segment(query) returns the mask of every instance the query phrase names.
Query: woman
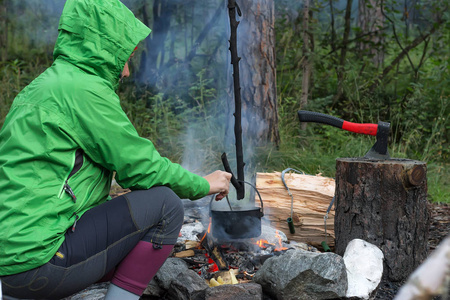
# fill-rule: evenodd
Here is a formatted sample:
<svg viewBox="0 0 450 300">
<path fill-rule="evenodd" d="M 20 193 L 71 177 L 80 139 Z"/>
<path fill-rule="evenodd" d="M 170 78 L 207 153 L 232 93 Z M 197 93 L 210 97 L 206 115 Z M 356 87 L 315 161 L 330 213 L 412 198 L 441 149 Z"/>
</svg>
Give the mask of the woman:
<svg viewBox="0 0 450 300">
<path fill-rule="evenodd" d="M 59 33 L 54 52 L 54 64 L 16 96 L 0 133 L 0 274 L 4 294 L 14 297 L 40 299 L 61 299 L 95 283 L 108 273 L 113 275 L 106 299 L 138 299 L 149 282 L 172 251 L 183 221 L 183 208 L 180 198 L 197 199 L 213 193 L 218 201 L 228 194 L 230 174 L 219 170 L 202 178 L 160 156 L 150 141 L 139 136 L 121 108 L 115 89 L 119 79 L 129 75 L 127 62 L 137 44 L 151 32 L 118 0 L 67 0 L 59 23 Z M 118 184 L 133 191 L 111 200 L 108 196 L 113 172 Z"/>
</svg>

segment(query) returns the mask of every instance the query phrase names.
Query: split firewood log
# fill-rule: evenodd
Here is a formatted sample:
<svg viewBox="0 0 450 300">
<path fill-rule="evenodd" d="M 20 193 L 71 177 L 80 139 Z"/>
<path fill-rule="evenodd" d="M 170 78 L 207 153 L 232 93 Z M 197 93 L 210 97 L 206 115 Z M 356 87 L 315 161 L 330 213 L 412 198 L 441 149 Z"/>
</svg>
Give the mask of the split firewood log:
<svg viewBox="0 0 450 300">
<path fill-rule="evenodd" d="M 270 222 L 270 225 L 285 233 L 289 240 L 306 243 L 318 248 L 322 248 L 322 242 L 326 240 L 327 244 L 333 249 L 334 243 L 334 207 L 332 207 L 328 213 L 326 223 L 326 234 L 324 218 L 329 208 L 335 192 L 335 182 L 333 178 L 325 177 L 318 175 L 309 175 L 293 173 L 286 173 L 283 178 L 292 195 L 291 197 L 281 179 L 281 172 L 275 172 L 273 173 L 257 173 L 256 182 L 256 187 L 260 194 L 263 202 L 265 218 Z M 295 233 L 290 233 L 289 226 L 286 220 L 292 216 Z M 254 202 L 256 203 L 260 202 L 258 198 Z"/>
</svg>

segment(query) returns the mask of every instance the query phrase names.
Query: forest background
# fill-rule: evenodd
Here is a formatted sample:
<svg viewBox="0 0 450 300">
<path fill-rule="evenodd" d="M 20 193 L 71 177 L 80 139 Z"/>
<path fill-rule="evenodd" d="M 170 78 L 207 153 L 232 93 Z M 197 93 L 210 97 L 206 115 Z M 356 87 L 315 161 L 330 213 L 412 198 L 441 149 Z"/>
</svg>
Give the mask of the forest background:
<svg viewBox="0 0 450 300">
<path fill-rule="evenodd" d="M 299 1 L 279 0 L 238 0 L 243 16 L 235 16 L 242 22 L 238 29 L 238 53 L 244 57 L 240 63 L 243 98 L 243 137 L 246 177 L 254 179 L 256 172 L 280 171 L 290 167 L 307 173 L 335 177 L 335 158 L 364 156 L 375 141 L 375 137 L 358 135 L 320 124 L 301 125 L 296 115 L 299 109 L 326 113 L 352 122 L 365 123 L 391 122 L 389 149 L 391 157 L 427 161 L 429 201 L 450 203 L 449 139 L 450 45 L 450 17 L 448 0 L 310 0 Z M 195 1 L 191 0 L 122 0 L 153 32 L 139 48 L 131 63 L 132 76 L 124 81 L 118 89 L 123 108 L 141 136 L 151 139 L 162 154 L 196 173 L 203 174 L 222 167 L 220 157 L 223 152 L 227 153 L 231 166 L 235 164 L 233 123 L 234 101 L 229 47 L 230 27 L 226 0 Z M 58 22 L 65 0 L 0 0 L 0 127 L 15 96 L 53 62 L 52 52 L 57 35 Z"/>
</svg>

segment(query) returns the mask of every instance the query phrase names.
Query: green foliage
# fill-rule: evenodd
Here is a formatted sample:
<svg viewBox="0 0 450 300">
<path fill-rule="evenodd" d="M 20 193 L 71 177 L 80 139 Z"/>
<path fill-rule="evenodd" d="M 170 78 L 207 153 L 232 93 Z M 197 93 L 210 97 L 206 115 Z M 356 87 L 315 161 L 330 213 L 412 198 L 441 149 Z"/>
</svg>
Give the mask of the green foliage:
<svg viewBox="0 0 450 300">
<path fill-rule="evenodd" d="M 27 85 L 45 69 L 38 57 L 34 60 L 24 61 L 17 59 L 11 61 L 1 62 L 0 63 L 0 128 L 2 127 L 7 113 L 15 96 Z"/>
<path fill-rule="evenodd" d="M 320 124 L 310 124 L 302 131 L 296 112 L 303 109 L 325 113 L 354 122 L 376 123 L 380 120 L 392 123 L 389 149 L 391 156 L 425 161 L 428 165 L 428 184 L 430 200 L 449 203 L 449 175 L 450 56 L 448 48 L 450 41 L 450 16 L 444 1 L 415 1 L 418 6 L 409 8 L 409 18 L 404 14 L 403 1 L 386 0 L 384 12 L 388 18 L 378 30 L 379 42 L 367 37 L 354 16 L 345 61 L 340 65 L 345 7 L 345 1 L 332 1 L 335 10 L 330 9 L 330 1 L 320 0 L 311 1 L 311 27 L 308 33 L 314 46 L 306 57 L 303 52 L 302 11 L 301 2 L 282 0 L 275 2 L 277 13 L 275 28 L 276 42 L 278 108 L 281 143 L 278 149 L 269 145 L 254 150 L 254 154 L 245 160 L 258 171 L 280 171 L 291 166 L 310 174 L 321 173 L 326 176 L 335 177 L 335 158 L 363 156 L 375 141 L 375 137 L 358 135 Z M 181 2 L 177 1 L 163 49 L 158 58 L 157 69 L 146 75 L 155 77 L 155 85 L 150 87 L 129 82 L 120 87 L 119 94 L 123 108 L 141 136 L 152 140 L 161 154 L 181 164 L 188 153 L 203 162 L 199 173 L 221 168 L 220 155 L 224 150 L 225 139 L 226 83 L 227 48 L 226 17 L 222 14 L 207 33 L 208 38 L 199 45 L 195 45 L 197 37 L 221 3 L 215 1 L 207 6 L 200 2 Z M 6 29 L 8 33 L 7 60 L 0 63 L 0 127 L 14 98 L 19 91 L 51 64 L 52 39 L 56 37 L 57 15 L 63 6 L 52 0 L 52 9 L 40 9 L 37 0 L 30 0 L 29 6 L 9 1 L 12 14 Z M 300 108 L 302 89 L 302 64 L 307 57 L 312 64 L 313 68 L 308 105 Z M 384 76 L 383 72 L 413 40 L 428 33 L 435 26 L 436 32 L 411 50 Z M 384 63 L 376 66 L 374 59 L 376 52 L 371 50 L 383 51 Z M 46 28 L 43 40 L 38 39 L 41 28 Z M 335 33 L 331 32 L 331 13 L 333 13 Z M 202 9 L 191 9 L 187 6 L 197 3 Z M 191 59 L 187 60 L 194 47 L 198 47 Z M 343 70 L 343 78 L 337 76 L 339 70 Z M 344 94 L 336 97 L 339 87 Z M 231 165 L 234 157 L 229 155 Z M 187 21 L 194 23 L 186 26 Z"/>
<path fill-rule="evenodd" d="M 316 45 L 308 57 L 313 65 L 313 72 L 308 105 L 301 108 L 333 115 L 353 122 L 376 123 L 380 120 L 392 123 L 389 147 L 391 157 L 406 158 L 428 162 L 431 167 L 428 174 L 430 179 L 429 192 L 433 200 L 448 202 L 448 189 L 443 187 L 447 182 L 442 179 L 450 157 L 449 136 L 450 55 L 448 50 L 449 38 L 449 27 L 448 8 L 440 2 L 432 3 L 417 0 L 418 7 L 409 11 L 415 14 L 406 20 L 401 2 L 385 1 L 384 13 L 390 21 L 386 20 L 381 43 L 357 38 L 363 31 L 357 26 L 353 25 L 344 66 L 338 66 L 342 36 L 343 12 L 335 8 L 334 14 L 336 33 L 336 50 L 332 50 L 332 39 L 329 7 L 322 7 L 320 11 L 313 9 L 311 31 Z M 301 65 L 305 57 L 302 51 L 302 32 L 298 25 L 302 23 L 300 10 L 296 16 L 289 11 L 277 18 L 277 79 L 281 145 L 279 151 L 272 149 L 264 157 L 267 170 L 279 170 L 283 167 L 294 167 L 313 174 L 322 173 L 328 176 L 334 176 L 336 158 L 363 156 L 374 143 L 376 138 L 357 135 L 319 124 L 308 124 L 306 131 L 302 131 L 296 115 L 302 92 L 302 72 Z M 414 40 L 429 31 L 434 26 L 440 26 L 436 33 L 413 49 L 380 81 L 381 72 Z M 360 50 L 363 44 L 371 45 L 369 49 L 383 50 L 385 65 L 377 66 L 372 62 L 373 56 L 370 52 Z M 344 68 L 344 75 L 340 83 L 337 74 L 338 68 Z M 337 86 L 341 84 L 343 95 L 336 100 Z M 326 2 L 316 1 L 315 8 L 321 7 Z M 442 25 L 438 25 L 437 19 L 444 20 Z"/>
</svg>

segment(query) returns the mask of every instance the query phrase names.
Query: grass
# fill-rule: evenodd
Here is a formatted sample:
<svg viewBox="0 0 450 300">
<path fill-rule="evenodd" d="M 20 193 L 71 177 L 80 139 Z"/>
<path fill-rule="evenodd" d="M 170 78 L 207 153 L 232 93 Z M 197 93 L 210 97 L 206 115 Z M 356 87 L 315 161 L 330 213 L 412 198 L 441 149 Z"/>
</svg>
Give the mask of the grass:
<svg viewBox="0 0 450 300">
<path fill-rule="evenodd" d="M 427 178 L 429 199 L 431 202 L 442 203 L 450 203 L 450 164 L 445 164 L 429 163 L 427 167 Z"/>
<path fill-rule="evenodd" d="M 192 97 L 198 105 L 187 106 L 183 100 L 174 96 L 144 92 L 137 93 L 136 89 L 130 86 L 121 89 L 119 93 L 123 108 L 141 136 L 151 139 L 162 154 L 200 174 L 205 174 L 214 170 L 223 168 L 220 157 L 223 152 L 227 152 L 231 167 L 235 167 L 234 143 L 225 139 L 225 121 L 222 114 L 225 108 L 214 90 L 208 89 L 205 79 L 199 75 L 199 82 L 189 90 Z M 298 108 L 296 97 L 279 96 L 279 124 L 281 143 L 278 149 L 269 144 L 245 152 L 244 160 L 247 164 L 247 173 L 281 171 L 289 167 L 301 170 L 308 174 L 321 174 L 328 177 L 335 177 L 336 159 L 346 157 L 362 157 L 375 142 L 375 137 L 359 135 L 343 131 L 333 127 L 319 124 L 309 124 L 305 131 L 301 130 L 296 113 Z M 450 174 L 448 161 L 442 155 L 448 154 L 445 135 L 448 129 L 448 98 L 441 98 L 441 106 L 437 107 L 433 125 L 426 136 L 419 129 L 415 129 L 412 116 L 405 124 L 414 130 L 403 130 L 400 138 L 396 135 L 400 131 L 395 120 L 389 150 L 392 157 L 427 161 L 428 173 L 427 172 L 429 200 L 435 202 L 450 203 Z M 45 69 L 45 65 L 37 59 L 32 62 L 13 61 L 0 64 L 1 79 L 0 96 L 0 127 L 16 94 L 35 77 Z M 319 111 L 329 105 L 330 97 L 317 100 L 312 108 Z M 248 146 L 244 136 L 244 148 Z"/>
</svg>

